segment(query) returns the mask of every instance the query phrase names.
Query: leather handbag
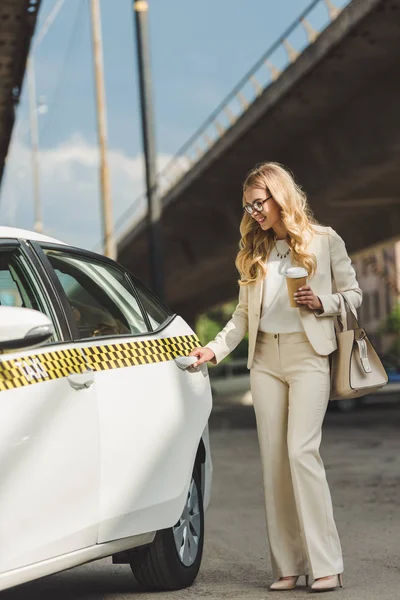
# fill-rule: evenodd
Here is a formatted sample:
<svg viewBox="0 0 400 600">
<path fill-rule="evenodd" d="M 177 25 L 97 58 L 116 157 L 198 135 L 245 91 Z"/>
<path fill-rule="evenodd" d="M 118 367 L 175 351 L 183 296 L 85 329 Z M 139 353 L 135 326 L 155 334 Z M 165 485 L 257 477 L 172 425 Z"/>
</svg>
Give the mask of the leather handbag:
<svg viewBox="0 0 400 600">
<path fill-rule="evenodd" d="M 339 293 L 340 305 L 340 317 L 335 317 L 335 324 L 337 343 L 337 349 L 331 356 L 331 400 L 355 398 L 365 395 L 374 393 L 388 383 L 388 377 L 380 359 L 367 335 L 366 331 L 358 325 L 357 314 L 353 306 L 343 294 Z"/>
</svg>

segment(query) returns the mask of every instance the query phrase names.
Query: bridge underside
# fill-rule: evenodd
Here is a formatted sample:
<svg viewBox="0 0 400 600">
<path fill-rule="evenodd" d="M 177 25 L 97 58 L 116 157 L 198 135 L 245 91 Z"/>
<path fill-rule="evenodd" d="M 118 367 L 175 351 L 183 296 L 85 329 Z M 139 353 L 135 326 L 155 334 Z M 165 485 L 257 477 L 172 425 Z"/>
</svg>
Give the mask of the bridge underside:
<svg viewBox="0 0 400 600">
<path fill-rule="evenodd" d="M 345 238 L 350 253 L 400 234 L 400 0 L 355 0 L 337 19 L 258 99 L 224 136 L 166 196 L 163 218 L 165 241 L 165 264 L 167 303 L 189 319 L 214 304 L 234 297 L 237 291 L 237 275 L 234 264 L 239 238 L 238 228 L 241 215 L 241 184 L 247 171 L 259 161 L 276 160 L 290 167 L 307 193 L 316 218 L 322 223 L 331 225 Z M 143 223 L 119 243 L 119 260 L 144 281 L 148 282 L 147 238 Z"/>
</svg>

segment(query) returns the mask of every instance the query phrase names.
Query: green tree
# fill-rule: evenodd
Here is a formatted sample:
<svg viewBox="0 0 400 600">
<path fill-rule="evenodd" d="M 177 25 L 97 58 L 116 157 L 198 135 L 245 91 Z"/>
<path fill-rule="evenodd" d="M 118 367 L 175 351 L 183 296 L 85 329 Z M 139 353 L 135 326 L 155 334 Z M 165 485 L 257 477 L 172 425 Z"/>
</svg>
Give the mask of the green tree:
<svg viewBox="0 0 400 600">
<path fill-rule="evenodd" d="M 202 345 L 204 345 L 213 339 L 224 326 L 231 317 L 236 307 L 236 301 L 230 301 L 214 308 L 198 317 L 195 328 Z M 248 348 L 248 339 L 247 334 L 245 338 L 230 355 L 225 359 L 228 361 L 234 358 L 247 358 Z"/>
</svg>

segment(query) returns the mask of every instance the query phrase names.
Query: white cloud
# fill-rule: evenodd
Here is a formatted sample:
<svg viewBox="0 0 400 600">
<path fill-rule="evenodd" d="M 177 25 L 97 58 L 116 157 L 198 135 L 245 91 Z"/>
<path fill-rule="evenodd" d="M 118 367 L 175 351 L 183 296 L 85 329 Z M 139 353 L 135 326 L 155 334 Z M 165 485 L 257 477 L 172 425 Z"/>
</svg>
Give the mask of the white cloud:
<svg viewBox="0 0 400 600">
<path fill-rule="evenodd" d="M 74 135 L 56 148 L 41 150 L 39 155 L 41 192 L 44 232 L 72 244 L 92 249 L 99 246 L 101 238 L 101 216 L 99 173 L 99 156 L 97 147 L 89 143 L 80 135 Z M 31 160 L 30 148 L 23 142 L 14 137 L 8 158 L 1 191 L 0 218 L 1 224 L 32 229 L 34 225 Z M 114 223 L 129 209 L 129 218 L 138 218 L 145 213 L 145 201 L 135 202 L 144 191 L 144 168 L 142 155 L 131 157 L 118 150 L 110 150 L 108 154 L 113 205 Z M 158 157 L 158 167 L 162 168 L 173 158 L 167 154 Z"/>
</svg>

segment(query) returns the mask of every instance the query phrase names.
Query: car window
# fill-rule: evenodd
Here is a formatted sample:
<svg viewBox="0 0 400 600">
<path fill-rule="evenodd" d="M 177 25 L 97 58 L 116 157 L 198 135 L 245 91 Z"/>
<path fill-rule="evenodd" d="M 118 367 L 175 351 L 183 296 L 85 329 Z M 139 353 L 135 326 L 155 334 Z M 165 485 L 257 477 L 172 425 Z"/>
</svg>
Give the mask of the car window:
<svg viewBox="0 0 400 600">
<path fill-rule="evenodd" d="M 54 342 L 60 338 L 58 322 L 52 312 L 48 300 L 44 291 L 40 285 L 36 274 L 25 257 L 19 249 L 2 249 L 0 251 L 0 305 L 28 308 L 40 311 L 47 315 L 53 323 L 55 331 L 54 336 L 49 339 L 47 343 Z"/>
<path fill-rule="evenodd" d="M 157 329 L 169 320 L 173 313 L 168 308 L 163 305 L 159 299 L 136 279 L 133 278 L 133 284 L 142 304 L 150 322 L 153 330 Z"/>
<path fill-rule="evenodd" d="M 0 304 L 3 306 L 14 306 L 21 307 L 23 304 L 22 296 L 20 292 L 14 279 L 13 278 L 9 269 L 9 264 L 4 264 L 3 260 L 1 260 L 0 283 Z"/>
<path fill-rule="evenodd" d="M 47 249 L 45 252 L 61 284 L 70 304 L 78 331 L 80 339 L 91 337 L 110 336 L 147 333 L 149 329 L 130 283 L 125 276 L 123 271 L 110 263 L 81 256 L 67 251 L 57 251 Z"/>
</svg>

